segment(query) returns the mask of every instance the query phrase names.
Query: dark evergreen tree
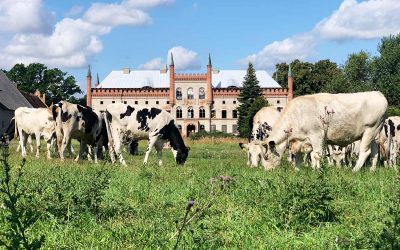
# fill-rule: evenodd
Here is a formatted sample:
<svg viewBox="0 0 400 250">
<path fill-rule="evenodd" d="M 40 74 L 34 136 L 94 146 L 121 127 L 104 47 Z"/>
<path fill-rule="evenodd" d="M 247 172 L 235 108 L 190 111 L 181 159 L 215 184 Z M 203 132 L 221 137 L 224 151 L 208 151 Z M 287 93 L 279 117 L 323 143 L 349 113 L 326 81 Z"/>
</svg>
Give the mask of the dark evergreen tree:
<svg viewBox="0 0 400 250">
<path fill-rule="evenodd" d="M 261 88 L 257 79 L 255 71 L 252 63 L 249 63 L 246 76 L 244 78 L 243 86 L 239 95 L 238 99 L 241 104 L 238 108 L 239 113 L 238 120 L 238 130 L 241 137 L 247 137 L 249 132 L 249 123 L 252 118 L 252 114 L 249 114 L 255 111 L 252 106 L 256 99 L 262 98 L 262 93 Z M 257 102 L 258 107 L 260 102 Z"/>
</svg>

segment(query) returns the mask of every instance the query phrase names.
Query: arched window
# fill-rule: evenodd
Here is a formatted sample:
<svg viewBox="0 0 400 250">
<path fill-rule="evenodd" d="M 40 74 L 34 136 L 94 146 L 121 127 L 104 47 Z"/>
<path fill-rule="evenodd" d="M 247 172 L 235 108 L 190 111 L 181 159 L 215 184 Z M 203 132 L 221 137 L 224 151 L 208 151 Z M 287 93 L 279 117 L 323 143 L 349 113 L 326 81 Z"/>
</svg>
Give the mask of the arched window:
<svg viewBox="0 0 400 250">
<path fill-rule="evenodd" d="M 199 131 L 204 130 L 205 130 L 205 125 L 201 124 L 199 128 L 201 130 Z"/>
<path fill-rule="evenodd" d="M 176 118 L 182 118 L 182 111 L 181 107 L 177 107 L 176 110 Z"/>
<path fill-rule="evenodd" d="M 205 118 L 205 111 L 204 107 L 200 107 L 199 112 L 199 117 L 201 118 Z"/>
<path fill-rule="evenodd" d="M 181 88 L 177 88 L 176 91 L 176 99 L 178 100 L 182 100 L 182 92 Z"/>
<path fill-rule="evenodd" d="M 199 90 L 199 99 L 205 99 L 205 90 L 202 86 Z"/>
<path fill-rule="evenodd" d="M 188 110 L 188 118 L 194 118 L 194 112 L 193 107 L 189 107 Z"/>
<path fill-rule="evenodd" d="M 187 93 L 188 99 L 194 99 L 194 93 L 193 88 L 188 88 L 188 89 Z"/>
</svg>

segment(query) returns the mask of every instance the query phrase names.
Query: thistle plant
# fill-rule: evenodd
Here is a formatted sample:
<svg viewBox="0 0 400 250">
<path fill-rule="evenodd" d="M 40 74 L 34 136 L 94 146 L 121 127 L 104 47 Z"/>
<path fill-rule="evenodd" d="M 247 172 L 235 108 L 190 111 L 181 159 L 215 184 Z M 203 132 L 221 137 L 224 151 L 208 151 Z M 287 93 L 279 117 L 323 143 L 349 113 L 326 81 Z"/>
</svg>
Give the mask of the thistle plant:
<svg viewBox="0 0 400 250">
<path fill-rule="evenodd" d="M 38 239 L 31 239 L 28 235 L 29 230 L 34 224 L 38 218 L 37 214 L 28 206 L 22 207 L 20 204 L 22 199 L 25 198 L 25 193 L 19 186 L 21 178 L 23 175 L 23 168 L 25 164 L 25 159 L 17 169 L 17 172 L 15 178 L 11 172 L 11 168 L 8 162 L 9 150 L 7 143 L 1 143 L 1 156 L 2 174 L 0 182 L 0 193 L 2 196 L 2 201 L 6 216 L 4 219 L 7 225 L 8 230 L 0 233 L 0 245 L 8 249 L 40 249 L 45 239 L 42 234 Z"/>
</svg>

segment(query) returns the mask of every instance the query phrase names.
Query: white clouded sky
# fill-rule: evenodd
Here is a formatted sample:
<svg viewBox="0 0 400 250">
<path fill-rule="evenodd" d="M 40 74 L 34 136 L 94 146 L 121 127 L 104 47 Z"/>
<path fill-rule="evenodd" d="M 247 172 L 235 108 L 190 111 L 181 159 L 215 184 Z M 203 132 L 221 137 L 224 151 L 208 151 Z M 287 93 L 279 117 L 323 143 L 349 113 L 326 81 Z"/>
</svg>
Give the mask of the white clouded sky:
<svg viewBox="0 0 400 250">
<path fill-rule="evenodd" d="M 1 0 L 0 8 L 0 67 L 8 69 L 16 63 L 40 62 L 52 67 L 59 67 L 74 74 L 79 82 L 84 82 L 85 68 L 87 64 L 92 64 L 93 71 L 99 71 L 102 79 L 112 70 L 128 66 L 132 68 L 151 69 L 163 68 L 169 61 L 169 55 L 172 50 L 177 70 L 203 71 L 210 51 L 214 67 L 223 69 L 244 68 L 249 60 L 253 62 L 257 69 L 266 69 L 271 73 L 276 63 L 289 62 L 295 59 L 316 60 L 330 58 L 343 61 L 349 53 L 361 50 L 374 50 L 381 37 L 400 32 L 400 0 L 338 0 L 322 1 L 318 0 L 298 1 L 285 0 L 279 1 L 268 0 L 255 3 L 222 1 L 126 0 L 83 1 L 73 0 Z M 373 41 L 368 44 L 362 41 Z"/>
</svg>

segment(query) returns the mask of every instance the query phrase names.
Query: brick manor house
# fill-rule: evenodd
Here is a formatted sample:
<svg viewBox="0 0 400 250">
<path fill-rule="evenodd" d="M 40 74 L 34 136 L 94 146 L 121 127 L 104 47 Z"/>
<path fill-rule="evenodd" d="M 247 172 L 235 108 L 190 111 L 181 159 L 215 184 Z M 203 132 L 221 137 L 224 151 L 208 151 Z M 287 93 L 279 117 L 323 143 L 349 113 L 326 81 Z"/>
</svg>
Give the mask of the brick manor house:
<svg viewBox="0 0 400 250">
<path fill-rule="evenodd" d="M 240 104 L 238 98 L 246 70 L 223 70 L 213 69 L 210 55 L 206 73 L 175 73 L 173 56 L 171 53 L 170 66 L 160 70 L 132 70 L 128 68 L 111 72 L 101 83 L 97 74 L 96 86 L 92 88 L 92 80 L 91 71 L 89 65 L 87 77 L 87 105 L 96 110 L 104 110 L 108 104 L 121 102 L 127 104 L 161 108 L 171 113 L 174 117 L 182 134 L 186 136 L 201 130 L 212 131 L 220 131 L 230 133 L 237 133 L 237 123 L 238 113 L 237 109 Z M 289 69 L 288 88 L 282 88 L 266 71 L 258 70 L 256 75 L 262 90 L 263 95 L 270 105 L 282 109 L 293 96 L 293 80 Z"/>
</svg>

